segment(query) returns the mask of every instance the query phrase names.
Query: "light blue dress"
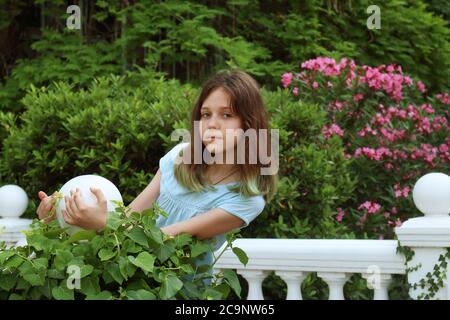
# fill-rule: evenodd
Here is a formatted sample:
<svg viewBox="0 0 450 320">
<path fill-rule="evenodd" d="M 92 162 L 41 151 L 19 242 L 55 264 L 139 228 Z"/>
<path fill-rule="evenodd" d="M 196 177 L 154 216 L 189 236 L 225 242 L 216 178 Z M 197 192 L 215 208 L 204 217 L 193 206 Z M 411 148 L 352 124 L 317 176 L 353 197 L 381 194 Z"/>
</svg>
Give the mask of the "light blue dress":
<svg viewBox="0 0 450 320">
<path fill-rule="evenodd" d="M 159 216 L 155 222 L 159 228 L 189 219 L 199 214 L 210 210 L 214 208 L 222 208 L 227 212 L 240 218 L 245 222 L 240 229 L 247 227 L 263 210 L 265 206 L 265 200 L 262 195 L 248 197 L 244 197 L 241 193 L 237 193 L 229 190 L 228 188 L 239 183 L 235 182 L 219 185 L 215 185 L 215 190 L 211 191 L 195 192 L 191 191 L 179 184 L 174 175 L 174 170 L 175 158 L 183 148 L 189 145 L 189 142 L 176 144 L 167 154 L 161 158 L 159 163 L 161 172 L 160 189 L 160 194 L 156 202 L 164 211 L 168 213 L 168 217 Z M 213 244 L 214 251 L 218 250 L 226 240 L 223 234 L 210 239 Z M 196 265 L 201 265 L 207 263 L 212 265 L 214 257 L 211 251 L 205 258 L 198 261 Z"/>
</svg>

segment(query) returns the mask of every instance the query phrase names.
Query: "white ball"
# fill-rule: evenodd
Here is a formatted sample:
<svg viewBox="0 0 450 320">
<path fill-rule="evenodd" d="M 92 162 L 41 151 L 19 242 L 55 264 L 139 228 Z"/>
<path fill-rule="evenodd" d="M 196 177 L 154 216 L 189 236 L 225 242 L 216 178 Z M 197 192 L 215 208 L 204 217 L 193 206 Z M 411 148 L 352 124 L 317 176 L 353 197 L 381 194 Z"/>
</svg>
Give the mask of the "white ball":
<svg viewBox="0 0 450 320">
<path fill-rule="evenodd" d="M 75 191 L 78 187 L 82 195 L 83 202 L 88 206 L 94 205 L 98 200 L 90 190 L 91 187 L 101 189 L 107 201 L 107 207 L 108 213 L 113 212 L 117 206 L 113 201 L 119 201 L 123 203 L 122 197 L 119 191 L 114 184 L 105 178 L 97 175 L 83 175 L 74 178 L 65 183 L 59 192 L 62 193 L 63 198 L 59 200 L 56 206 L 56 213 L 60 226 L 64 228 L 69 227 L 67 231 L 70 235 L 83 229 L 77 226 L 70 225 L 66 223 L 60 209 L 65 209 L 65 205 L 64 196 L 70 196 L 70 190 Z"/>
<path fill-rule="evenodd" d="M 421 212 L 428 216 L 437 216 L 448 215 L 450 212 L 450 176 L 442 173 L 430 173 L 421 177 L 414 186 L 413 191 L 413 199 L 416 206 Z"/>
<path fill-rule="evenodd" d="M 17 218 L 21 216 L 25 211 L 28 205 L 28 198 L 26 192 L 20 187 L 16 185 L 5 185 L 0 188 L 0 217 L 7 218 Z"/>
</svg>

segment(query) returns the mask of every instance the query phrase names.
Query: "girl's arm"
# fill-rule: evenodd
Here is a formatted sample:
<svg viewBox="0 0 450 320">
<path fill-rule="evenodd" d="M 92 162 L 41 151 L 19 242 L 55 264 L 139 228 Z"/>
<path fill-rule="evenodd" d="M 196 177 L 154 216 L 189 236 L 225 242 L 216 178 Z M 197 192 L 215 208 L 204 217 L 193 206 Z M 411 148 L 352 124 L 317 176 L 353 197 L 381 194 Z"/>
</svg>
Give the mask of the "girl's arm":
<svg viewBox="0 0 450 320">
<path fill-rule="evenodd" d="M 241 218 L 226 212 L 224 209 L 219 208 L 215 208 L 184 221 L 181 221 L 171 225 L 161 228 L 162 231 L 167 234 L 173 236 L 183 233 L 187 233 L 197 237 L 199 240 L 211 238 L 217 235 L 226 233 L 234 229 L 242 226 L 244 222 Z"/>
<path fill-rule="evenodd" d="M 159 197 L 160 193 L 160 186 L 161 172 L 159 168 L 151 182 L 148 185 L 128 206 L 132 210 L 130 211 L 141 212 L 146 209 L 150 209 L 154 201 Z"/>
</svg>

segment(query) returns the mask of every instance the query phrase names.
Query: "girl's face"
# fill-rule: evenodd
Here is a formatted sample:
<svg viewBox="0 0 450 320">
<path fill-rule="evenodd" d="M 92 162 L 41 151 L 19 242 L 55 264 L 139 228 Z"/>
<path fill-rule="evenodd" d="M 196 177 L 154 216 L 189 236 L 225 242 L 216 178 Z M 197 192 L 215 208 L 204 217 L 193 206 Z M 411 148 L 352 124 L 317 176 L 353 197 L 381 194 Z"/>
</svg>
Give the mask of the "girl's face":
<svg viewBox="0 0 450 320">
<path fill-rule="evenodd" d="M 205 100 L 200 111 L 201 114 L 199 128 L 203 143 L 210 153 L 218 154 L 223 153 L 227 150 L 232 150 L 235 146 L 237 142 L 237 134 L 235 130 L 242 128 L 242 122 L 239 116 L 233 112 L 230 106 L 230 98 L 227 92 L 222 88 L 218 88 L 212 92 Z"/>
</svg>

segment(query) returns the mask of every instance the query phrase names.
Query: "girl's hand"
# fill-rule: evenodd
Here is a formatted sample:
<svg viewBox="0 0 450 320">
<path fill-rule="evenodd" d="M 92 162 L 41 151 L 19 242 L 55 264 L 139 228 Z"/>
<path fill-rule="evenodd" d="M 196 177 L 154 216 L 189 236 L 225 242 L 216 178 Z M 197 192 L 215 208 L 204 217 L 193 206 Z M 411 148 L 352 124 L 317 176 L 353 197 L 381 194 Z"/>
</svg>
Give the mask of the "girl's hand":
<svg viewBox="0 0 450 320">
<path fill-rule="evenodd" d="M 91 187 L 90 189 L 97 199 L 97 203 L 92 206 L 87 206 L 84 202 L 80 191 L 78 187 L 74 193 L 71 189 L 71 196 L 66 196 L 65 201 L 66 209 L 62 209 L 62 213 L 65 221 L 69 224 L 78 226 L 85 229 L 91 229 L 98 230 L 102 229 L 106 226 L 107 216 L 107 202 L 104 195 L 100 189 Z"/>
<path fill-rule="evenodd" d="M 57 192 L 54 192 L 51 196 L 47 196 L 46 192 L 40 191 L 38 195 L 41 201 L 38 207 L 36 212 L 40 220 L 41 220 L 45 223 L 48 223 L 55 219 L 56 219 L 56 215 L 54 211 L 53 202 L 54 197 L 55 197 Z"/>
</svg>

